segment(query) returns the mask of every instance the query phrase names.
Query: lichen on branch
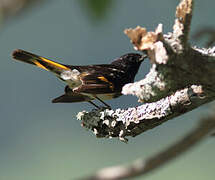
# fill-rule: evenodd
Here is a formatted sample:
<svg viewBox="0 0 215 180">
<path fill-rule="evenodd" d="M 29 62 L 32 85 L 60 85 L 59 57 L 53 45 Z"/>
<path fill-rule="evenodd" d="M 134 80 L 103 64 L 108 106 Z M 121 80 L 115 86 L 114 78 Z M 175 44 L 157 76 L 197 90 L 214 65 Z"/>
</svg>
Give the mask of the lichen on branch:
<svg viewBox="0 0 215 180">
<path fill-rule="evenodd" d="M 172 118 L 183 114 L 203 104 L 211 101 L 215 99 L 215 53 L 214 48 L 208 49 L 202 49 L 194 47 L 191 47 L 188 41 L 193 8 L 193 0 L 182 0 L 176 9 L 176 16 L 175 23 L 173 27 L 173 32 L 169 32 L 168 34 L 163 34 L 161 25 L 160 23 L 154 32 L 148 31 L 146 29 L 139 26 L 133 29 L 129 28 L 124 31 L 126 35 L 130 38 L 131 42 L 136 50 L 146 53 L 152 65 L 150 71 L 145 77 L 145 78 L 137 82 L 126 84 L 122 90 L 122 94 L 127 95 L 133 95 L 138 97 L 139 101 L 145 103 L 142 105 L 126 109 L 108 110 L 101 109 L 90 112 L 83 112 L 79 118 L 82 122 L 83 126 L 93 131 L 97 137 L 118 137 L 122 140 L 126 141 L 126 136 L 135 136 L 147 130 L 155 127 Z"/>
</svg>

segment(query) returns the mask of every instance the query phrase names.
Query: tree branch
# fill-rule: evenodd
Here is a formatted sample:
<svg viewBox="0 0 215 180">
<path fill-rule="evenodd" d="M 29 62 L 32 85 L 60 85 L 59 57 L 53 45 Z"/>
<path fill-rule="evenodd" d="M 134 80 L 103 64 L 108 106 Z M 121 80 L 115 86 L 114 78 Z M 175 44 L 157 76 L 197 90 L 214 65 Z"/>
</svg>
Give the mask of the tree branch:
<svg viewBox="0 0 215 180">
<path fill-rule="evenodd" d="M 128 108 L 127 110 L 120 109 L 114 110 L 116 111 L 106 109 L 104 110 L 95 110 L 88 113 L 86 112 L 78 114 L 78 119 L 82 120 L 82 125 L 87 128 L 93 130 L 94 134 L 98 137 L 104 137 L 108 138 L 115 137 L 119 137 L 119 139 L 126 142 L 127 141 L 126 136 L 131 136 L 133 137 L 141 133 L 153 128 L 174 117 L 178 116 L 214 99 L 214 95 L 208 96 L 206 98 L 205 94 L 209 94 L 209 92 L 203 91 L 202 86 L 191 85 L 191 87 L 178 91 L 174 94 L 158 101 L 153 103 L 146 103 L 140 106 L 132 108 Z"/>
<path fill-rule="evenodd" d="M 76 117 L 81 120 L 83 126 L 93 131 L 97 137 L 119 137 L 120 140 L 127 142 L 126 136 L 135 136 L 159 125 L 168 120 L 181 115 L 215 99 L 215 48 L 206 49 L 202 49 L 195 47 L 190 47 L 188 42 L 193 8 L 193 0 L 182 0 L 176 10 L 176 19 L 173 28 L 173 32 L 166 35 L 162 35 L 162 25 L 158 25 L 155 32 L 147 32 L 145 28 L 138 27 L 134 29 L 127 29 L 125 32 L 131 40 L 136 50 L 147 52 L 149 58 L 152 65 L 150 71 L 143 80 L 125 85 L 123 88 L 122 93 L 126 95 L 130 94 L 138 97 L 140 102 L 145 102 L 141 106 L 125 109 L 120 109 L 112 110 L 104 109 L 94 110 L 90 112 L 80 112 Z M 87 180 L 117 180 L 134 177 L 148 173 L 156 169 L 185 152 L 198 143 L 211 132 L 215 130 L 215 115 L 204 119 L 190 132 L 180 140 L 166 149 L 146 160 L 139 160 L 128 166 L 116 166 L 103 169 L 90 176 L 82 179 Z"/>
<path fill-rule="evenodd" d="M 185 152 L 198 143 L 205 137 L 215 129 L 215 115 L 212 116 L 207 118 L 202 119 L 199 123 L 195 129 L 194 129 L 181 139 L 177 142 L 166 149 L 151 157 L 146 160 L 139 160 L 135 162 L 128 166 L 116 166 L 102 169 L 90 176 L 85 178 L 82 178 L 82 180 L 117 180 L 134 177 L 141 175 L 144 175 L 156 169 L 165 164 L 171 160 L 174 159 L 180 155 Z"/>
<path fill-rule="evenodd" d="M 150 70 L 144 79 L 137 82 L 127 84 L 123 88 L 122 93 L 126 95 L 130 94 L 138 97 L 140 102 L 144 102 L 143 105 L 126 109 L 120 109 L 112 110 L 104 109 L 94 110 L 90 112 L 82 112 L 77 115 L 78 119 L 82 121 L 82 125 L 88 129 L 92 130 L 97 137 L 108 137 L 106 138 L 117 137 L 123 141 L 127 141 L 126 136 L 135 136 L 159 125 L 168 120 L 181 115 L 215 99 L 215 48 L 207 49 L 201 49 L 194 47 L 190 47 L 188 40 L 192 14 L 193 4 L 193 0 L 183 0 L 176 9 L 176 19 L 173 28 L 173 32 L 166 35 L 162 35 L 162 26 L 160 23 L 154 32 L 147 32 L 145 28 L 138 27 L 134 29 L 127 29 L 125 32 L 131 40 L 136 50 L 147 52 L 149 58 L 152 65 Z"/>
</svg>

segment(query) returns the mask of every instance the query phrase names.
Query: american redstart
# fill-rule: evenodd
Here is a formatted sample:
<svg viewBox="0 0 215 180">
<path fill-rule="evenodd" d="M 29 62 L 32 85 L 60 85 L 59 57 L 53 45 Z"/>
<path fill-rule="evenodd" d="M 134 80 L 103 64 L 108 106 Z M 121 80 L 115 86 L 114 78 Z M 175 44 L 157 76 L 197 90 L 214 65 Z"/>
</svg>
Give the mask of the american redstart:
<svg viewBox="0 0 215 180">
<path fill-rule="evenodd" d="M 111 107 L 102 100 L 105 100 L 115 98 L 120 96 L 122 88 L 125 84 L 133 82 L 141 63 L 146 56 L 134 53 L 126 54 L 115 60 L 109 64 L 90 65 L 82 66 L 64 65 L 34 54 L 19 49 L 14 51 L 12 55 L 14 59 L 27 63 L 35 65 L 40 68 L 44 69 L 53 73 L 60 79 L 66 83 L 65 92 L 64 94 L 52 100 L 53 103 L 66 103 L 81 102 L 86 101 L 92 104 L 96 107 L 99 108 L 92 100 L 98 99 L 100 101 L 107 107 L 109 108 Z"/>
</svg>

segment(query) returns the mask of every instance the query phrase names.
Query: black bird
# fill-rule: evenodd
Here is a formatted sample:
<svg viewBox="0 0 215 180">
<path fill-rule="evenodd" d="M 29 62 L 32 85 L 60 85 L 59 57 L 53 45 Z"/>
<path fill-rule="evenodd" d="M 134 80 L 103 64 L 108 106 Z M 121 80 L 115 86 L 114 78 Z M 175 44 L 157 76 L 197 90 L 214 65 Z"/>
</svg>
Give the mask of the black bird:
<svg viewBox="0 0 215 180">
<path fill-rule="evenodd" d="M 125 84 L 133 82 L 135 77 L 142 62 L 146 56 L 134 53 L 126 54 L 115 60 L 109 64 L 90 65 L 80 66 L 67 65 L 61 64 L 40 56 L 19 49 L 14 51 L 12 55 L 14 59 L 27 63 L 35 65 L 40 68 L 44 69 L 53 73 L 60 79 L 66 83 L 65 92 L 64 94 L 52 100 L 53 103 L 66 103 L 81 102 L 86 101 L 92 104 L 96 107 L 99 108 L 92 100 L 98 99 L 100 101 L 107 107 L 110 108 L 108 104 L 103 101 L 104 100 L 115 98 L 121 95 L 122 88 Z"/>
</svg>

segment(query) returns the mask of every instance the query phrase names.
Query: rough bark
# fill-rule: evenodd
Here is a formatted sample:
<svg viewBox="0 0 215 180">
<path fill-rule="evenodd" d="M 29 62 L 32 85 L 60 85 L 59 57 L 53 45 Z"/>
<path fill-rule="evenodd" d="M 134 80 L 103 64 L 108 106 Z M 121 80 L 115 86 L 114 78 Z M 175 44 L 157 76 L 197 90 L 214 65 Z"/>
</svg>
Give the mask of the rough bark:
<svg viewBox="0 0 215 180">
<path fill-rule="evenodd" d="M 119 137 L 120 140 L 127 141 L 126 136 L 135 136 L 159 125 L 168 120 L 181 115 L 215 99 L 215 47 L 207 49 L 203 48 L 191 47 L 189 43 L 189 36 L 193 5 L 193 0 L 183 0 L 178 6 L 176 10 L 176 17 L 172 32 L 164 35 L 162 32 L 162 26 L 160 23 L 154 32 L 147 32 L 146 29 L 138 26 L 134 29 L 126 29 L 125 33 L 131 40 L 136 50 L 141 51 L 147 54 L 152 65 L 150 70 L 146 77 L 138 82 L 128 84 L 123 87 L 122 93 L 126 95 L 134 95 L 138 97 L 140 102 L 145 102 L 141 106 L 124 109 L 109 110 L 107 109 L 92 110 L 91 112 L 81 112 L 77 115 L 78 119 L 82 121 L 83 126 L 93 131 L 97 137 Z"/>
<path fill-rule="evenodd" d="M 196 127 L 181 139 L 162 151 L 145 160 L 140 159 L 134 162 L 130 165 L 128 166 L 124 166 L 122 165 L 105 168 L 100 170 L 94 174 L 85 178 L 82 178 L 82 180 L 118 180 L 130 178 L 146 174 L 153 171 L 172 160 L 178 157 L 194 146 L 200 142 L 210 133 L 215 129 L 215 114 L 213 114 L 213 115 L 207 118 L 202 119 Z"/>
</svg>

